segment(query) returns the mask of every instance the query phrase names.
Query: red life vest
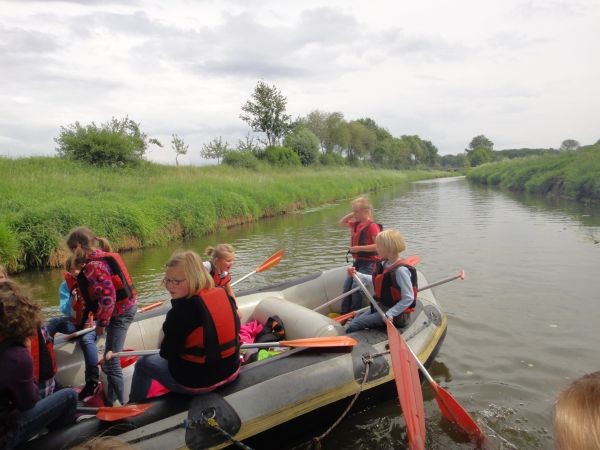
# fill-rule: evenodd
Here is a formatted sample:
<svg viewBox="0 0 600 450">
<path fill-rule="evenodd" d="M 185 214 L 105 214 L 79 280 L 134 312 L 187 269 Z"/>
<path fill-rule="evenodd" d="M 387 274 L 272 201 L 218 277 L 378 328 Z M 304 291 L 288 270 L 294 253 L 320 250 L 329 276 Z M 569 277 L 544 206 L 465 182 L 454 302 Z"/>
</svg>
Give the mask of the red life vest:
<svg viewBox="0 0 600 450">
<path fill-rule="evenodd" d="M 411 282 L 413 289 L 414 300 L 410 306 L 404 312 L 413 312 L 416 305 L 417 294 L 418 290 L 416 269 L 412 265 L 405 264 L 403 260 L 400 260 L 391 266 L 384 269 L 383 265 L 384 261 L 378 261 L 375 266 L 372 276 L 374 289 L 375 293 L 374 298 L 389 308 L 395 305 L 402 298 L 401 290 L 397 283 L 395 271 L 401 267 L 405 267 L 409 269 L 411 277 Z"/>
<path fill-rule="evenodd" d="M 228 358 L 239 352 L 240 340 L 239 341 L 240 322 L 235 303 L 222 287 L 200 290 L 196 295 L 191 297 L 190 301 L 194 301 L 203 319 L 203 324 L 195 329 L 188 335 L 184 344 L 185 350 L 181 353 L 181 358 L 188 361 L 201 364 L 217 361 Z"/>
<path fill-rule="evenodd" d="M 364 223 L 356 222 L 353 225 L 351 231 L 351 246 L 361 246 L 374 244 L 374 240 L 369 236 L 367 236 L 367 232 L 372 225 L 378 227 L 377 233 L 383 230 L 383 226 L 370 220 Z M 374 260 L 378 259 L 377 251 L 360 251 L 351 253 L 355 259 L 363 259 Z"/>
<path fill-rule="evenodd" d="M 79 289 L 77 282 L 77 278 L 68 272 L 64 272 L 64 276 L 71 298 L 71 317 L 75 324 L 82 324 L 84 317 L 85 302 L 83 297 Z"/>
<path fill-rule="evenodd" d="M 211 262 L 211 266 L 210 275 L 213 277 L 214 283 L 216 287 L 220 286 L 224 286 L 228 284 L 231 280 L 231 275 L 230 277 L 229 272 L 225 277 L 221 277 L 220 273 L 217 270 L 214 264 Z"/>
<path fill-rule="evenodd" d="M 130 299 L 136 297 L 136 291 L 127 269 L 120 255 L 117 253 L 104 252 L 97 256 L 88 257 L 87 262 L 92 261 L 103 261 L 107 263 L 112 274 L 111 279 L 116 292 L 116 307 L 118 308 L 121 304 L 126 302 Z M 98 307 L 93 290 L 89 287 L 89 282 L 85 276 L 83 268 L 77 278 L 81 293 L 85 301 L 85 308 L 87 312 L 95 313 Z"/>
<path fill-rule="evenodd" d="M 33 374 L 35 382 L 37 383 L 45 381 L 53 377 L 57 371 L 55 357 L 52 342 L 47 343 L 40 327 L 38 327 L 36 334 L 30 337 L 31 347 L 31 353 L 33 361 Z"/>
</svg>

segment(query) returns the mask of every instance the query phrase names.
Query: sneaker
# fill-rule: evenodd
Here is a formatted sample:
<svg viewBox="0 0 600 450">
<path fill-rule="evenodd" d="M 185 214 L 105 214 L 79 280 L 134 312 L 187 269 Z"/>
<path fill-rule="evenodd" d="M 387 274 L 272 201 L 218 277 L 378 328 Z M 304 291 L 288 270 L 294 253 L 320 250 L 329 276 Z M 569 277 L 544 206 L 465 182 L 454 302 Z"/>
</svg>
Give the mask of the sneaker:
<svg viewBox="0 0 600 450">
<path fill-rule="evenodd" d="M 79 400 L 83 401 L 87 398 L 93 396 L 99 391 L 100 387 L 99 382 L 96 380 L 88 380 L 85 385 L 84 387 L 78 395 L 79 399 Z"/>
</svg>

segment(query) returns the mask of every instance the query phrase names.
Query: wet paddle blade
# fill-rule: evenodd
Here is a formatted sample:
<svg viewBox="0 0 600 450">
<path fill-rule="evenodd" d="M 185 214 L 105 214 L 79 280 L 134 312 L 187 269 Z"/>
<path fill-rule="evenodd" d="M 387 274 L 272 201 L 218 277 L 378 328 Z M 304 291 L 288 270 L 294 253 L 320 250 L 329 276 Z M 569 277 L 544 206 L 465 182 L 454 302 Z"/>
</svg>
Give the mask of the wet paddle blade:
<svg viewBox="0 0 600 450">
<path fill-rule="evenodd" d="M 270 257 L 262 264 L 256 269 L 256 272 L 262 272 L 267 270 L 273 267 L 279 263 L 281 259 L 284 254 L 284 249 L 281 249 Z"/>
<path fill-rule="evenodd" d="M 111 422 L 143 414 L 143 413 L 153 406 L 151 403 L 147 403 L 143 404 L 135 404 L 116 407 L 99 407 L 96 416 L 99 420 Z"/>
<path fill-rule="evenodd" d="M 334 318 L 335 321 L 339 323 L 343 323 L 347 320 L 354 317 L 356 315 L 356 311 L 351 311 L 351 312 L 344 314 Z"/>
<path fill-rule="evenodd" d="M 398 395 L 407 427 L 409 448 L 412 450 L 420 450 L 425 449 L 425 439 L 426 435 L 424 407 L 420 379 L 417 366 L 411 353 L 406 347 L 406 343 L 399 332 L 389 320 L 386 320 L 389 347 Z"/>
<path fill-rule="evenodd" d="M 308 338 L 278 342 L 279 346 L 294 347 L 352 347 L 356 345 L 357 341 L 351 337 L 347 336 L 332 336 L 330 337 L 320 337 Z"/>
</svg>

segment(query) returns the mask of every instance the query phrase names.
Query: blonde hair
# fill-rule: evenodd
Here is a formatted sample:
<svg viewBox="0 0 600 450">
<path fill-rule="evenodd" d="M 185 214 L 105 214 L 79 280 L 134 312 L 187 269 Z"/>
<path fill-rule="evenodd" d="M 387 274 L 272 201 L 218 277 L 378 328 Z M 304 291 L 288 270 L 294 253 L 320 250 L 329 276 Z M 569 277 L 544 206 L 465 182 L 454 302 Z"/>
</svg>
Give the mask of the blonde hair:
<svg viewBox="0 0 600 450">
<path fill-rule="evenodd" d="M 210 246 L 205 249 L 205 254 L 213 263 L 217 259 L 223 258 L 225 253 L 235 254 L 235 249 L 232 245 L 225 243 L 216 245 L 215 247 Z"/>
<path fill-rule="evenodd" d="M 77 260 L 85 260 L 88 253 L 94 250 L 99 249 L 106 252 L 112 252 L 112 248 L 108 239 L 102 237 L 98 237 L 92 230 L 86 227 L 78 227 L 73 229 L 72 229 L 66 239 L 66 244 Z"/>
<path fill-rule="evenodd" d="M 188 298 L 196 294 L 200 290 L 212 288 L 214 287 L 214 281 L 202 263 L 200 256 L 196 253 L 187 249 L 186 251 L 178 251 L 173 254 L 166 264 L 166 268 L 180 267 L 183 269 L 189 290 Z"/>
<path fill-rule="evenodd" d="M 352 207 L 357 207 L 362 210 L 367 210 L 369 211 L 369 215 L 372 215 L 372 205 L 369 200 L 365 197 L 361 197 L 363 196 L 357 198 L 352 201 Z"/>
<path fill-rule="evenodd" d="M 82 443 L 76 446 L 71 448 L 70 450 L 121 450 L 134 449 L 136 448 L 122 440 L 112 436 L 104 436 L 102 437 L 94 438 L 88 441 Z"/>
<path fill-rule="evenodd" d="M 26 295 L 18 284 L 9 280 L 0 282 L 0 339 L 12 339 L 20 343 L 24 343 L 25 339 L 34 334 L 36 328 L 40 326 L 42 322 L 41 308 Z"/>
<path fill-rule="evenodd" d="M 555 404 L 554 413 L 554 427 L 555 445 L 558 450 L 591 450 L 600 448 L 600 371 L 582 376 L 574 381 L 560 393 Z"/>
<path fill-rule="evenodd" d="M 379 232 L 375 238 L 375 243 L 382 248 L 388 253 L 394 255 L 399 254 L 406 250 L 406 246 L 405 241 L 403 237 L 399 231 L 394 229 L 390 229 Z"/>
</svg>

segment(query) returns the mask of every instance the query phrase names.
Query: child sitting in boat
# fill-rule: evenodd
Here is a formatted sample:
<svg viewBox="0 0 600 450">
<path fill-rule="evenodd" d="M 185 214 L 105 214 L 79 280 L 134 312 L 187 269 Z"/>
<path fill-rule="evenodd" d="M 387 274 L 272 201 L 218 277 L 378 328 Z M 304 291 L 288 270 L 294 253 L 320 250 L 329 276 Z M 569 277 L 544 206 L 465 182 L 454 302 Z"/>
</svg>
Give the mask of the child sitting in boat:
<svg viewBox="0 0 600 450">
<path fill-rule="evenodd" d="M 77 393 L 71 389 L 63 389 L 39 400 L 39 390 L 34 378 L 34 361 L 32 357 L 32 337 L 41 324 L 41 312 L 39 306 L 33 302 L 24 294 L 16 283 L 3 280 L 0 284 L 0 359 L 1 363 L 0 378 L 0 448 L 10 450 L 31 438 L 47 427 L 51 429 L 66 426 L 74 422 L 77 399 Z"/>
<path fill-rule="evenodd" d="M 417 276 L 415 268 L 404 263 L 400 255 L 406 248 L 405 242 L 399 231 L 391 229 L 380 232 L 375 239 L 375 244 L 379 255 L 382 259 L 376 263 L 374 270 L 370 277 L 357 271 L 355 267 L 348 268 L 348 276 L 358 275 L 365 285 L 373 285 L 375 293 L 374 297 L 385 311 L 386 317 L 391 318 L 397 327 L 403 327 L 408 323 L 409 315 L 414 309 L 416 303 L 417 281 Z M 384 325 L 383 320 L 377 311 L 368 311 L 358 316 L 347 326 L 346 331 L 351 332 L 367 328 L 379 327 Z"/>
<path fill-rule="evenodd" d="M 230 284 L 231 278 L 230 271 L 235 258 L 235 250 L 233 246 L 229 244 L 223 243 L 217 245 L 214 247 L 210 246 L 205 249 L 205 254 L 209 259 L 208 261 L 204 261 L 203 264 L 213 279 L 214 285 L 224 287 L 225 289 L 231 297 L 236 298 Z"/>
<path fill-rule="evenodd" d="M 381 230 L 381 226 L 373 221 L 372 216 L 372 206 L 368 199 L 364 197 L 359 197 L 352 202 L 352 212 L 347 214 L 340 219 L 338 223 L 342 226 L 350 228 L 351 236 L 351 245 L 348 252 L 352 254 L 353 260 L 353 268 L 358 272 L 371 275 L 375 263 L 379 258 L 376 251 L 375 241 L 375 237 Z M 360 309 L 362 304 L 362 294 L 359 290 L 346 297 L 342 302 L 341 314 L 345 314 Z M 356 286 L 351 277 L 348 277 L 344 282 L 343 292 L 349 291 Z"/>
<path fill-rule="evenodd" d="M 176 252 L 166 264 L 165 286 L 171 295 L 172 308 L 167 314 L 163 327 L 164 337 L 160 347 L 160 354 L 142 357 L 136 363 L 130 396 L 130 401 L 136 403 L 145 402 L 153 379 L 174 392 L 193 395 L 209 392 L 236 379 L 239 373 L 240 361 L 239 353 L 240 347 L 239 337 L 240 323 L 235 302 L 222 287 L 215 287 L 214 282 L 202 265 L 200 257 L 193 251 Z"/>
<path fill-rule="evenodd" d="M 86 327 L 92 328 L 94 323 L 90 324 L 84 314 L 86 307 L 84 300 L 77 283 L 77 278 L 83 265 L 81 261 L 77 261 L 72 254 L 66 262 L 64 275 L 65 279 L 59 287 L 60 307 L 63 316 L 50 319 L 45 327 L 52 340 L 55 334 L 59 332 L 67 335 L 78 331 Z M 94 329 L 78 338 L 85 362 L 85 385 L 79 394 L 79 399 L 83 401 L 87 398 L 96 394 L 99 389 L 98 351 L 96 344 L 96 334 Z"/>
<path fill-rule="evenodd" d="M 554 432 L 555 446 L 557 450 L 594 450 L 600 448 L 600 371 L 582 376 L 575 380 L 564 390 L 558 396 L 554 411 Z"/>
</svg>

